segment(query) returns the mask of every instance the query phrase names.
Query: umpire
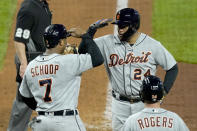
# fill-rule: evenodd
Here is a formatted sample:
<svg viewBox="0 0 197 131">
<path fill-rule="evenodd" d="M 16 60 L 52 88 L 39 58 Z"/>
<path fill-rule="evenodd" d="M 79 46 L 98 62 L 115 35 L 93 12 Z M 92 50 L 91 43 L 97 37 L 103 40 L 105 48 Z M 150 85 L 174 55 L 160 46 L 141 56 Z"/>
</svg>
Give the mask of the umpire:
<svg viewBox="0 0 197 131">
<path fill-rule="evenodd" d="M 42 54 L 46 50 L 44 45 L 43 38 L 44 29 L 49 25 L 51 24 L 52 15 L 48 6 L 48 0 L 24 0 L 18 13 L 17 16 L 16 28 L 14 38 L 16 53 L 15 61 L 17 73 L 16 79 L 17 85 L 17 91 L 16 98 L 14 101 L 10 118 L 9 125 L 7 131 L 27 131 L 29 119 L 30 119 L 32 112 L 32 111 L 22 100 L 21 96 L 18 91 L 25 71 L 28 63 L 40 54 Z"/>
</svg>

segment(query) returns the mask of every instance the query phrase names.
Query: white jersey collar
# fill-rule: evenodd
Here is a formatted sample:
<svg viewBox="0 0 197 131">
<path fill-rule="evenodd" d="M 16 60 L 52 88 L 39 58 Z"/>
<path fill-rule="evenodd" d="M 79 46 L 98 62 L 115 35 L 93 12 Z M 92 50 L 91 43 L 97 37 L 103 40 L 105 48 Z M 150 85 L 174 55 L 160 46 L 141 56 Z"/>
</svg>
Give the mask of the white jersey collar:
<svg viewBox="0 0 197 131">
<path fill-rule="evenodd" d="M 140 44 L 141 42 L 142 44 L 142 40 L 143 42 L 147 36 L 146 34 L 142 33 L 140 33 L 140 36 L 139 36 L 134 44 L 134 46 L 136 46 Z M 114 34 L 115 41 L 116 39 L 115 43 L 125 43 L 130 44 L 127 42 L 121 42 L 118 36 L 118 34 L 116 34 L 115 36 Z"/>
<path fill-rule="evenodd" d="M 36 58 L 37 61 L 43 61 L 48 60 L 60 55 L 61 54 L 54 53 L 49 55 L 42 54 L 44 55 L 40 55 L 37 57 Z"/>
<path fill-rule="evenodd" d="M 145 108 L 141 111 L 143 112 L 150 113 L 162 113 L 168 111 L 162 108 Z"/>
</svg>

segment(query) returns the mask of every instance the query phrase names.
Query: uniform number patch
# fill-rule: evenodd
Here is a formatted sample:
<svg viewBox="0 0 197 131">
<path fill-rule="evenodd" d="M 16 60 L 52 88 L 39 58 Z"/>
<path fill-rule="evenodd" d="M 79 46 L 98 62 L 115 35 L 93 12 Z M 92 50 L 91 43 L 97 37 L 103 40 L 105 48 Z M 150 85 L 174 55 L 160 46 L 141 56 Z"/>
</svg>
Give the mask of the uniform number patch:
<svg viewBox="0 0 197 131">
<path fill-rule="evenodd" d="M 141 80 L 141 79 L 142 74 L 143 76 L 142 71 L 141 69 L 135 69 L 134 72 L 134 79 L 137 80 Z M 147 76 L 150 75 L 150 69 L 148 69 L 144 75 L 145 78 Z"/>
<path fill-rule="evenodd" d="M 44 80 L 39 80 L 39 83 L 41 87 L 46 87 L 46 89 L 45 94 L 43 98 L 44 102 L 51 102 L 52 100 L 51 96 L 50 96 L 52 81 L 52 79 L 42 79 Z"/>
<path fill-rule="evenodd" d="M 24 29 L 24 30 L 21 28 L 17 28 L 15 36 L 16 37 L 27 39 L 29 39 L 30 35 L 30 31 L 28 29 Z"/>
</svg>

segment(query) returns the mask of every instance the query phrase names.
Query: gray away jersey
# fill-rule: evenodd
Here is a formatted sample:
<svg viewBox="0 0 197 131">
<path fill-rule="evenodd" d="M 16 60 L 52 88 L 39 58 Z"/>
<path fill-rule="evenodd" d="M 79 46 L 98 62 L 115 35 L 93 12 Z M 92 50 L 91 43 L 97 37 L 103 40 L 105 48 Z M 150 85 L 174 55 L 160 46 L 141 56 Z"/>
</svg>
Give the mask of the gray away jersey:
<svg viewBox="0 0 197 131">
<path fill-rule="evenodd" d="M 135 114 L 130 116 L 125 123 L 122 129 L 122 131 L 190 131 L 184 122 L 176 113 L 168 111 L 164 109 L 160 108 L 145 108 L 145 109 Z"/>
<path fill-rule="evenodd" d="M 21 94 L 25 97 L 30 97 L 34 96 L 38 104 L 37 105 L 36 111 L 54 111 L 68 109 L 77 109 L 79 91 L 80 87 L 81 79 L 81 73 L 91 68 L 92 68 L 92 64 L 91 57 L 89 54 L 80 54 L 82 55 L 75 54 L 61 55 L 57 54 L 53 54 L 51 55 L 42 55 L 37 57 L 37 58 L 30 62 L 26 70 L 20 89 Z"/>
<path fill-rule="evenodd" d="M 139 92 L 142 81 L 144 77 L 145 76 L 150 74 L 155 76 L 157 67 L 159 64 L 164 70 L 168 70 L 172 68 L 176 63 L 175 59 L 173 57 L 164 47 L 161 43 L 157 41 L 145 34 L 141 33 L 135 44 L 131 47 L 128 42 L 123 42 L 121 43 L 118 37 L 113 35 L 108 35 L 94 39 L 96 43 L 100 49 L 103 56 L 105 60 L 104 64 L 108 74 L 111 85 L 113 90 L 121 94 L 122 95 L 131 96 L 129 97 L 139 96 Z"/>
</svg>

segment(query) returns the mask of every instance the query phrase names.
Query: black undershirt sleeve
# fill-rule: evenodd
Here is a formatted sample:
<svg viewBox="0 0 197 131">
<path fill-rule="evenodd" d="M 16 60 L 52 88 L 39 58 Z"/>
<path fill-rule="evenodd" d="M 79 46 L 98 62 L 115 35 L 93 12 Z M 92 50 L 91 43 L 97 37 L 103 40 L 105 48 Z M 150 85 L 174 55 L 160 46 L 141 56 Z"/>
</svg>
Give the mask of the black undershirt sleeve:
<svg viewBox="0 0 197 131">
<path fill-rule="evenodd" d="M 83 54 L 87 53 L 91 55 L 92 63 L 93 67 L 99 66 L 99 65 L 103 64 L 104 60 L 102 55 L 98 47 L 91 36 L 87 33 L 83 35 L 82 36 L 82 40 L 79 46 L 78 52 L 80 53 L 78 54 Z"/>
<path fill-rule="evenodd" d="M 90 26 L 87 31 L 88 34 L 93 38 L 97 30 L 95 27 Z"/>
<path fill-rule="evenodd" d="M 27 106 L 33 110 L 35 110 L 37 106 L 37 103 L 34 97 L 28 98 L 25 97 L 21 95 L 22 97 L 22 99 Z"/>
<path fill-rule="evenodd" d="M 168 92 L 169 94 L 169 92 L 172 87 L 174 82 L 175 82 L 178 72 L 178 66 L 176 63 L 172 68 L 166 71 L 164 82 L 164 88 L 167 94 Z"/>
</svg>

